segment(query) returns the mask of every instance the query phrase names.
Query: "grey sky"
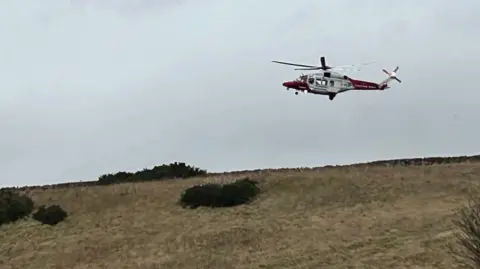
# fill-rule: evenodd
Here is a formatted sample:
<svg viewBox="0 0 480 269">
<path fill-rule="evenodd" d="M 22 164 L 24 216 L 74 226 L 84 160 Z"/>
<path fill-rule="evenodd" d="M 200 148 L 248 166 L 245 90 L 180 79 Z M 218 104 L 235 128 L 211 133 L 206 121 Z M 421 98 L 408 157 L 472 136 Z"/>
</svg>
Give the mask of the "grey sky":
<svg viewBox="0 0 480 269">
<path fill-rule="evenodd" d="M 215 0 L 193 1 L 40 1 L 5 1 L 0 3 L 0 186 L 37 184 L 96 179 L 99 174 L 121 170 L 136 170 L 172 161 L 183 161 L 213 171 L 293 166 L 311 166 L 410 156 L 465 154 L 476 153 L 480 147 L 478 120 L 480 113 L 480 89 L 477 83 L 480 41 L 478 33 L 480 2 L 471 0 L 335 1 L 219 1 Z M 399 64 L 398 77 L 404 81 L 383 92 L 350 92 L 341 94 L 332 102 L 323 96 L 303 95 L 296 96 L 282 87 L 282 82 L 300 75 L 290 67 L 272 64 L 271 59 L 316 64 L 320 55 L 326 56 L 328 64 L 341 65 L 372 61 L 376 63 L 350 76 L 377 81 L 386 78 L 380 68 L 392 69 Z"/>
</svg>

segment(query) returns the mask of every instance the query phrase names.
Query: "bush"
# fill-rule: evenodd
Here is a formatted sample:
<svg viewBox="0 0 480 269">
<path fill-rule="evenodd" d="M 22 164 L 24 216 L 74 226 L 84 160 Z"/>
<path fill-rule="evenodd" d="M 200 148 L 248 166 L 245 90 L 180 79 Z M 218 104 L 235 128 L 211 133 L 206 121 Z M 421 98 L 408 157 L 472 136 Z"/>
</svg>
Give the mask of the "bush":
<svg viewBox="0 0 480 269">
<path fill-rule="evenodd" d="M 458 229 L 458 233 L 455 234 L 455 241 L 447 246 L 452 254 L 453 254 L 456 261 L 465 268 L 480 269 L 480 199 L 472 197 L 469 197 L 469 204 L 460 210 L 458 218 L 453 221 L 454 226 Z"/>
<path fill-rule="evenodd" d="M 167 165 L 165 164 L 158 166 L 156 166 L 151 169 L 146 168 L 140 171 L 134 172 L 118 172 L 114 174 L 109 174 L 101 175 L 98 180 L 98 183 L 102 185 L 112 184 L 124 182 L 132 182 L 143 181 L 160 180 L 170 178 L 186 178 L 204 175 L 208 172 L 193 166 L 187 165 L 183 163 L 174 162 Z"/>
<path fill-rule="evenodd" d="M 64 220 L 67 216 L 67 212 L 62 209 L 59 205 L 52 205 L 46 208 L 43 204 L 33 215 L 33 219 L 34 219 L 42 223 L 42 224 L 55 225 Z"/>
<path fill-rule="evenodd" d="M 7 223 L 14 222 L 29 215 L 33 211 L 34 205 L 33 201 L 28 197 L 24 195 L 21 195 L 11 190 L 2 189 L 0 192 L 0 225 Z"/>
<path fill-rule="evenodd" d="M 222 185 L 213 183 L 201 185 L 196 185 L 186 189 L 182 194 L 180 199 L 180 203 L 183 207 L 196 208 L 200 206 L 213 207 L 229 207 L 244 204 L 250 201 L 258 194 L 260 190 L 257 186 L 257 182 L 246 178 L 245 179 L 239 180 L 232 183 Z"/>
</svg>

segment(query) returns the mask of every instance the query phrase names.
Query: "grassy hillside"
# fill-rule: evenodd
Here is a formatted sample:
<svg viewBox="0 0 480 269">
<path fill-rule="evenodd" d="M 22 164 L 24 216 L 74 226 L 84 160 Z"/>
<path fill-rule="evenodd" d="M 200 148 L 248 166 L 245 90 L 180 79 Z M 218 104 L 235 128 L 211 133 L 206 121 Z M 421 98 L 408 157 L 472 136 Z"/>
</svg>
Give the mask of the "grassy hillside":
<svg viewBox="0 0 480 269">
<path fill-rule="evenodd" d="M 465 203 L 466 193 L 477 191 L 479 183 L 480 161 L 467 163 L 455 163 L 409 166 L 364 165 L 305 169 L 235 173 L 183 180 L 166 180 L 158 182 L 131 183 L 103 186 L 83 186 L 71 188 L 29 189 L 23 190 L 39 204 L 61 204 L 70 214 L 66 221 L 54 226 L 42 226 L 30 219 L 0 227 L 0 268 L 89 268 L 146 268 L 203 268 L 378 268 L 452 268 L 452 260 L 443 245 L 452 239 L 451 226 L 452 214 Z M 246 174 L 259 181 L 262 192 L 251 204 L 236 207 L 216 209 L 199 208 L 194 210 L 184 209 L 176 204 L 184 188 L 203 182 L 230 182 Z"/>
</svg>

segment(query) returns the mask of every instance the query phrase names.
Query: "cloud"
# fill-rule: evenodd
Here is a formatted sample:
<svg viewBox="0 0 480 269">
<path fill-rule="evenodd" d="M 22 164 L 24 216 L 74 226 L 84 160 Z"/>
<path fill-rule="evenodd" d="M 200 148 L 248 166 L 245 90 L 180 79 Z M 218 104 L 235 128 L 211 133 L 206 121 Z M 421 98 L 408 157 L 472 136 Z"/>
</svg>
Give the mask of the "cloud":
<svg viewBox="0 0 480 269">
<path fill-rule="evenodd" d="M 252 168 L 330 164 L 394 157 L 473 153 L 479 145 L 476 138 L 480 130 L 473 124 L 480 109 L 476 101 L 478 97 L 474 80 L 480 42 L 476 30 L 480 21 L 474 13 L 478 6 L 474 1 L 424 1 L 338 1 L 326 3 L 303 0 L 298 2 L 209 1 L 51 1 L 47 3 L 6 1 L 0 5 L 0 72 L 1 76 L 0 111 L 0 175 L 2 185 L 37 184 L 78 180 L 92 180 L 102 173 L 138 169 L 176 160 L 184 161 L 215 171 Z M 326 56 L 328 64 L 339 65 L 373 61 L 378 62 L 351 76 L 380 82 L 385 78 L 380 69 L 401 66 L 398 75 L 403 81 L 384 92 L 351 92 L 340 95 L 332 102 L 322 96 L 304 95 L 296 96 L 282 88 L 281 82 L 299 76 L 292 68 L 272 64 L 270 60 L 283 60 L 316 64 L 320 55 Z"/>
</svg>

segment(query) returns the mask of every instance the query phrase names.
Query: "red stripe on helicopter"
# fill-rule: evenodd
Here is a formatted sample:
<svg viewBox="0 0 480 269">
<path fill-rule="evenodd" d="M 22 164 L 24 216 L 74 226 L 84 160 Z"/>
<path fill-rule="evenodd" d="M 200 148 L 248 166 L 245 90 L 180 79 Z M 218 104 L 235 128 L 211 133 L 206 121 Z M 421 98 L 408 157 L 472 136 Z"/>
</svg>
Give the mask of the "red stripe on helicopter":
<svg viewBox="0 0 480 269">
<path fill-rule="evenodd" d="M 367 81 L 357 80 L 349 78 L 349 79 L 353 86 L 355 90 L 382 90 L 385 88 L 381 87 L 380 86 L 380 85 L 376 83 Z"/>
</svg>

